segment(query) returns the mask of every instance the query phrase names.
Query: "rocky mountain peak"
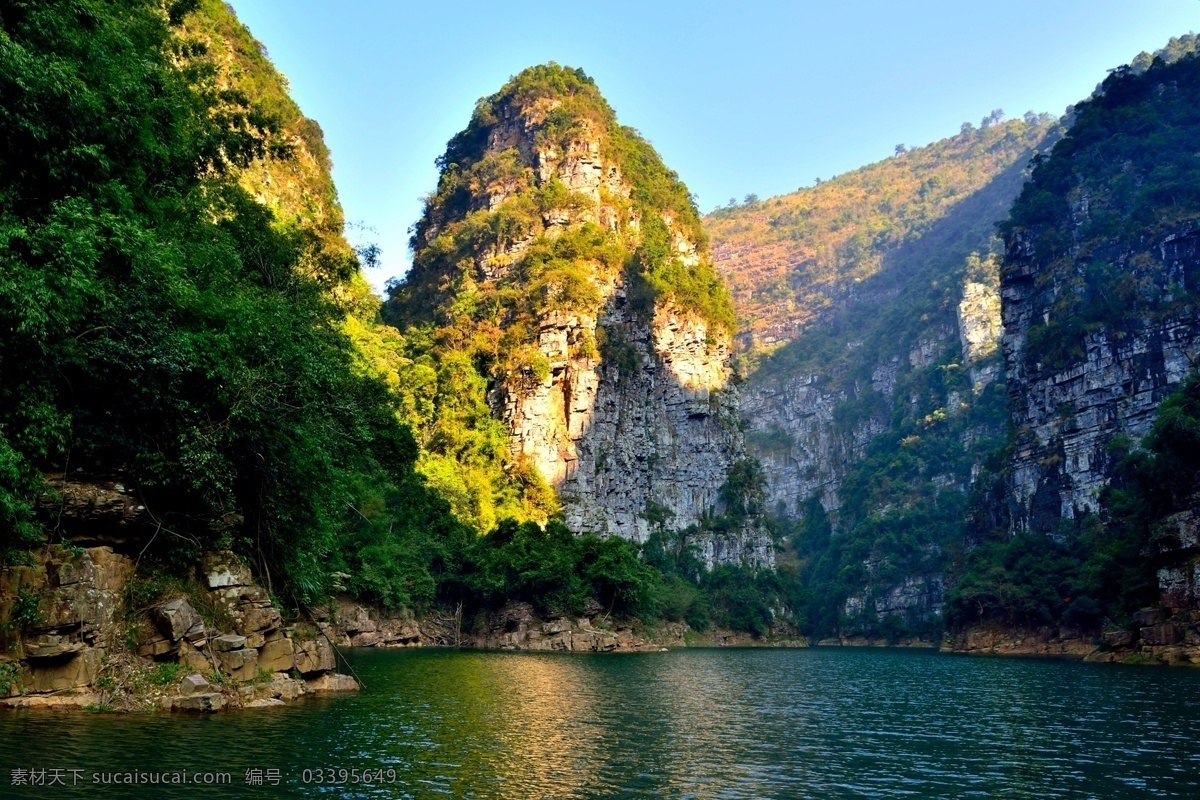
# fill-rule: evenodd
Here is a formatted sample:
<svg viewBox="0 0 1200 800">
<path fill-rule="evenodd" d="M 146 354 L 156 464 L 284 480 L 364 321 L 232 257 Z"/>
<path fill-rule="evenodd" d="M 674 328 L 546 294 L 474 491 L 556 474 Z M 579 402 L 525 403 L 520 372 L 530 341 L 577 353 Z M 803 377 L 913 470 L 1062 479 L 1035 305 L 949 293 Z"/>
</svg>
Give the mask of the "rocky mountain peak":
<svg viewBox="0 0 1200 800">
<path fill-rule="evenodd" d="M 469 126 L 453 138 L 438 162 L 442 175 L 413 234 L 414 265 L 409 277 L 392 291 L 387 314 L 402 331 L 423 326 L 433 331 L 435 356 L 465 353 L 480 376 L 487 406 L 506 432 L 508 474 L 534 475 L 555 490 L 570 528 L 645 540 L 651 534 L 648 509 L 665 509 L 672 530 L 692 529 L 707 562 L 773 562 L 770 540 L 754 520 L 740 519 L 719 536 L 699 529 L 705 520 L 728 511 L 722 490 L 734 465 L 745 458 L 729 361 L 733 316 L 728 294 L 713 268 L 697 212 L 688 190 L 635 131 L 622 125 L 584 72 L 550 64 L 526 69 L 477 105 Z"/>
</svg>

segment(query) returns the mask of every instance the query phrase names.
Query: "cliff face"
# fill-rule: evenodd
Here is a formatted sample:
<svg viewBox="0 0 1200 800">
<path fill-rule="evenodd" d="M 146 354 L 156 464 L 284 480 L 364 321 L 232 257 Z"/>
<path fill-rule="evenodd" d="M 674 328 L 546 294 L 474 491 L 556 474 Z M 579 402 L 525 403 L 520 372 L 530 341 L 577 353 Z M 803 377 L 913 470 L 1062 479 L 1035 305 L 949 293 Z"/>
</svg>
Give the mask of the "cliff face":
<svg viewBox="0 0 1200 800">
<path fill-rule="evenodd" d="M 1150 429 L 1158 406 L 1192 370 L 1200 353 L 1200 325 L 1195 318 L 1200 279 L 1200 198 L 1193 187 L 1197 172 L 1191 147 L 1200 124 L 1195 108 L 1200 91 L 1200 61 L 1167 51 L 1152 65 L 1117 70 L 1078 111 L 1069 133 L 1034 173 L 1003 227 L 1007 255 L 1002 273 L 1004 352 L 1017 437 L 1009 467 L 1008 502 L 1012 530 L 1059 534 L 1100 508 L 1100 495 L 1114 473 L 1113 441 L 1118 435 L 1138 443 Z"/>
<path fill-rule="evenodd" d="M 971 392 L 978 393 L 1002 374 L 998 356 L 999 300 L 994 273 L 978 264 L 967 274 L 968 256 L 994 248 L 993 227 L 1020 190 L 1026 164 L 1052 130 L 1050 119 L 1032 116 L 1027 120 L 993 123 L 784 197 L 715 212 L 706 221 L 720 270 L 729 278 L 750 349 L 765 344 L 773 355 L 758 362 L 752 357 L 743 394 L 743 408 L 755 432 L 750 443 L 769 471 L 771 503 L 796 517 L 804 500 L 818 493 L 827 512 L 839 508 L 838 487 L 845 473 L 864 457 L 869 444 L 888 427 L 894 402 L 914 405 L 916 398 L 896 398 L 897 378 L 914 370 L 953 364 L 968 371 Z M 873 406 L 873 413 L 848 415 L 850 401 Z M 839 418 L 860 417 L 850 427 L 834 419 Z"/>
<path fill-rule="evenodd" d="M 1010 380 L 1013 420 L 1018 436 L 1011 461 L 1007 497 L 1013 529 L 1055 534 L 1063 520 L 1076 521 L 1100 509 L 1100 493 L 1112 478 L 1114 463 L 1111 445 L 1118 434 L 1138 441 L 1149 431 L 1160 403 L 1187 375 L 1200 355 L 1200 323 L 1190 302 L 1169 310 L 1149 309 L 1115 327 L 1105 326 L 1084 334 L 1073 357 L 1061 360 L 1040 347 L 1039 335 L 1052 320 L 1056 299 L 1075 290 L 1077 273 L 1046 270 L 1019 235 L 1011 239 L 1003 283 L 1004 356 Z M 1118 270 L 1131 277 L 1144 298 L 1183 297 L 1200 290 L 1200 227 L 1186 223 L 1127 247 L 1113 240 L 1104 254 Z"/>
<path fill-rule="evenodd" d="M 708 515 L 725 512 L 720 490 L 745 449 L 737 422 L 737 392 L 730 384 L 730 315 L 722 312 L 723 290 L 715 276 L 687 192 L 634 132 L 620 128 L 588 78 L 552 65 L 525 71 L 497 95 L 482 101 L 470 128 L 450 143 L 439 188 L 416 229 L 414 270 L 392 294 L 388 317 L 404 331 L 431 324 L 436 332 L 435 356 L 444 362 L 452 352 L 467 352 L 487 382 L 487 404 L 503 425 L 510 464 L 530 467 L 555 490 L 570 528 L 646 541 L 655 517 L 675 531 L 699 525 L 690 537 L 707 563 L 773 564 L 770 536 L 750 519 L 718 534 L 702 525 Z"/>
</svg>

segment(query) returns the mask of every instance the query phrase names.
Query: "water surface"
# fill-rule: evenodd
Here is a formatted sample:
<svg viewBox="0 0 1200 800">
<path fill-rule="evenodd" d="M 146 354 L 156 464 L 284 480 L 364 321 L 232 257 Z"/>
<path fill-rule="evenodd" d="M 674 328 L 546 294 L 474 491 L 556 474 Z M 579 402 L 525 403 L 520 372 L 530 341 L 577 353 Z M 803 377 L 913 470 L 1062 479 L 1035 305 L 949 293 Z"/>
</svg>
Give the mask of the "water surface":
<svg viewBox="0 0 1200 800">
<path fill-rule="evenodd" d="M 974 659 L 911 651 L 814 648 L 807 650 L 693 650 L 640 654 L 552 654 L 459 652 L 447 650 L 358 650 L 349 657 L 368 688 L 360 695 L 201 718 L 173 715 L 129 717 L 80 713 L 0 713 L 0 797 L 171 797 L 480 798 L 506 800 L 586 798 L 1200 798 L 1200 671 L 1027 660 Z M 103 786 L 92 782 L 128 770 L 227 772 L 224 786 Z M 12 783 L 15 769 L 55 769 L 65 785 L 24 787 Z"/>
</svg>

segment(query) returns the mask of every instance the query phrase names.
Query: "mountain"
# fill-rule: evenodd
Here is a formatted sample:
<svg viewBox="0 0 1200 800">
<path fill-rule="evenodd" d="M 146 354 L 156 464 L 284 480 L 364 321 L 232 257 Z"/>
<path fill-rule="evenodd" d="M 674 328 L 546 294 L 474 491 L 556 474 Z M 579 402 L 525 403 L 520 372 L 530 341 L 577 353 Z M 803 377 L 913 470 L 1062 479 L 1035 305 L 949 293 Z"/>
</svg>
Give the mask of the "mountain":
<svg viewBox="0 0 1200 800">
<path fill-rule="evenodd" d="M 978 129 L 966 124 L 958 135 L 788 195 L 713 212 L 705 221 L 719 268 L 728 278 L 744 328 L 742 408 L 750 429 L 746 440 L 766 473 L 768 504 L 791 534 L 810 601 L 807 624 L 818 634 L 933 633 L 939 626 L 949 566 L 964 545 L 968 499 L 992 451 L 1003 444 L 1006 429 L 1004 379 L 1000 355 L 995 226 L 1020 190 L 1031 157 L 1061 133 L 1052 118 L 1030 114 L 1004 123 L 995 112 Z"/>
<path fill-rule="evenodd" d="M 390 290 L 384 317 L 415 345 L 408 356 L 428 370 L 429 414 L 414 420 L 426 457 L 426 475 L 451 498 L 460 517 L 484 528 L 501 513 L 542 519 L 560 510 L 569 528 L 644 542 L 655 532 L 686 538 L 707 564 L 773 564 L 772 540 L 758 522 L 759 476 L 745 455 L 729 361 L 735 316 L 726 289 L 713 267 L 700 219 L 686 188 L 637 132 L 622 125 L 584 72 L 550 64 L 527 69 L 478 104 L 468 127 L 453 138 L 439 161 L 440 180 L 413 232 L 413 270 Z"/>
<path fill-rule="evenodd" d="M 1196 634 L 1176 616 L 1158 634 L 1148 630 L 1167 613 L 1178 614 L 1197 607 L 1197 490 L 1195 381 L 1191 379 L 1200 350 L 1197 298 L 1200 286 L 1200 162 L 1193 146 L 1200 126 L 1200 58 L 1170 51 L 1113 72 L 1092 98 L 1076 107 L 1070 131 L 1036 167 L 1002 227 L 1006 253 L 1000 274 L 1005 358 L 1014 433 L 1001 478 L 1004 503 L 993 540 L 973 554 L 955 605 L 961 621 L 1033 626 L 1059 623 L 1077 631 L 1096 631 L 1104 620 L 1117 628 L 1114 641 L 1136 649 L 1140 638 L 1154 656 L 1171 659 L 1165 648 Z M 1004 574 L 1005 592 L 996 592 L 996 575 Z"/>
</svg>

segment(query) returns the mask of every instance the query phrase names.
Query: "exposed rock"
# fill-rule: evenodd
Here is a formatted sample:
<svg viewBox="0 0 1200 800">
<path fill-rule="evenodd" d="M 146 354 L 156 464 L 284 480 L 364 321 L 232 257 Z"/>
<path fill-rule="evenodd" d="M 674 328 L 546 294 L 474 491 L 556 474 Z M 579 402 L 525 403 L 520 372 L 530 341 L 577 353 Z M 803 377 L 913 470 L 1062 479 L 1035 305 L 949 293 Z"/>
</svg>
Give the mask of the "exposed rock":
<svg viewBox="0 0 1200 800">
<path fill-rule="evenodd" d="M 287 672 L 295 667 L 294 645 L 291 639 L 281 638 L 276 640 L 265 642 L 259 651 L 258 662 L 259 668 L 268 670 L 272 672 Z"/>
<path fill-rule="evenodd" d="M 194 643 L 204 639 L 206 635 L 204 622 L 186 599 L 180 598 L 151 609 L 151 617 L 164 636 L 175 643 L 184 638 Z"/>
<path fill-rule="evenodd" d="M 969 629 L 961 634 L 947 635 L 941 647 L 944 652 L 975 654 L 1018 656 L 1050 656 L 1074 659 L 1083 659 L 1097 650 L 1094 641 L 1080 632 L 1067 629 L 1049 628 L 1026 630 L 980 627 Z"/>
<path fill-rule="evenodd" d="M 213 589 L 225 587 L 235 587 L 252 585 L 252 577 L 249 569 L 236 554 L 228 551 L 216 551 L 205 554 L 202 558 L 201 566 L 208 588 Z"/>
<path fill-rule="evenodd" d="M 958 306 L 958 328 L 964 358 L 971 373 L 975 393 L 1001 375 L 1001 364 L 994 357 L 999 351 L 1002 330 L 1001 313 L 1001 302 L 997 284 L 969 281 L 964 284 L 963 297 Z"/>
<path fill-rule="evenodd" d="M 327 672 L 316 677 L 307 679 L 305 683 L 307 691 L 316 694 L 343 693 L 357 692 L 360 688 L 357 682 L 353 677 L 344 674 Z"/>
<path fill-rule="evenodd" d="M 261 691 L 267 696 L 278 699 L 284 702 L 292 702 L 306 692 L 303 680 L 294 679 L 283 673 L 276 673 L 270 682 L 264 685 Z"/>
<path fill-rule="evenodd" d="M 72 710 L 97 706 L 101 699 L 98 693 L 89 691 L 71 692 L 40 695 L 27 695 L 0 699 L 0 707 L 19 709 Z"/>
<path fill-rule="evenodd" d="M 63 660 L 75 656 L 87 646 L 82 641 L 66 641 L 64 636 L 48 635 L 42 635 L 24 645 L 24 657 L 31 661 L 42 661 Z"/>
<path fill-rule="evenodd" d="M 171 705 L 171 710 L 176 711 L 196 713 L 211 713 L 219 711 L 225 708 L 228 701 L 222 693 L 197 693 L 173 698 Z"/>
<path fill-rule="evenodd" d="M 320 635 L 315 638 L 306 640 L 293 639 L 295 668 L 301 673 L 307 675 L 318 672 L 327 672 L 335 669 L 335 655 L 331 644 L 324 635 Z"/>
<path fill-rule="evenodd" d="M 276 698 L 271 698 L 258 698 L 244 703 L 243 708 L 252 709 L 259 708 L 282 707 L 287 704 L 283 700 Z"/>
<path fill-rule="evenodd" d="M 1009 469 L 1008 499 L 1013 528 L 1054 534 L 1061 520 L 1076 520 L 1099 507 L 1099 494 L 1112 477 L 1114 465 L 1109 446 L 1119 433 L 1139 441 L 1149 430 L 1160 402 L 1179 385 L 1200 356 L 1200 322 L 1193 307 L 1140 320 L 1128 331 L 1115 331 L 1106 326 L 1083 334 L 1082 355 L 1061 365 L 1042 364 L 1028 348 L 1030 329 L 1046 322 L 1056 295 L 1072 290 L 1066 283 L 1070 276 L 1035 264 L 1024 240 L 1010 241 L 1008 263 L 1002 282 L 1005 360 L 1012 402 L 1013 422 L 1019 434 Z M 1100 255 L 1130 270 L 1143 284 L 1138 291 L 1159 291 L 1169 298 L 1172 284 L 1186 285 L 1200 274 L 1200 230 L 1185 226 L 1163 237 L 1138 258 L 1126 249 Z"/>
<path fill-rule="evenodd" d="M 212 640 L 213 649 L 218 653 L 242 649 L 246 643 L 246 637 L 233 634 L 226 634 Z"/>
<path fill-rule="evenodd" d="M 636 301 L 620 258 L 590 258 L 583 268 L 590 295 L 581 301 L 556 302 L 562 286 L 543 287 L 510 281 L 513 268 L 534 240 L 553 241 L 569 231 L 596 224 L 610 246 L 631 257 L 652 213 L 665 228 L 665 250 L 679 268 L 709 267 L 708 254 L 681 208 L 649 208 L 634 200 L 633 185 L 607 139 L 609 122 L 585 113 L 572 121 L 569 135 L 559 136 L 544 124 L 554 110 L 575 111 L 548 88 L 545 96 L 501 94 L 489 100 L 489 119 L 478 131 L 483 150 L 458 166 L 472 174 L 462 206 L 432 203 L 418 227 L 416 268 L 402 291 L 454 292 L 461 265 L 424 257 L 440 232 L 458 224 L 469 210 L 494 211 L 515 193 L 561 185 L 571 196 L 557 207 L 543 209 L 524 234 L 485 236 L 474 248 L 470 285 L 533 293 L 548 292 L 551 299 L 525 323 L 530 359 L 540 367 L 492 374 L 488 402 L 508 430 L 510 450 L 518 463 L 533 465 L 557 492 L 570 530 L 645 541 L 651 532 L 647 512 L 664 510 L 668 529 L 683 530 L 724 509 L 719 490 L 745 453 L 730 366 L 731 331 L 667 292 L 645 304 Z M 739 528 L 701 535 L 694 541 L 707 565 L 745 562 L 768 567 L 774 563 L 773 543 L 764 526 L 751 519 Z M 368 643 L 376 631 L 340 625 L 357 642 Z M 501 178 L 475 168 L 494 162 L 509 164 Z"/>
<path fill-rule="evenodd" d="M 180 682 L 180 690 L 181 694 L 187 695 L 206 692 L 210 688 L 210 684 L 204 677 L 199 674 L 194 674 L 184 677 Z"/>
<path fill-rule="evenodd" d="M 55 692 L 69 689 L 89 687 L 95 684 L 104 655 L 103 649 L 91 647 L 79 652 L 64 660 L 41 662 L 31 666 L 28 682 L 23 687 L 30 692 Z"/>
<path fill-rule="evenodd" d="M 258 658 L 258 650 L 244 648 L 235 650 L 222 651 L 217 653 L 217 657 L 223 671 L 235 680 L 248 681 L 256 679 L 259 675 Z"/>
</svg>

